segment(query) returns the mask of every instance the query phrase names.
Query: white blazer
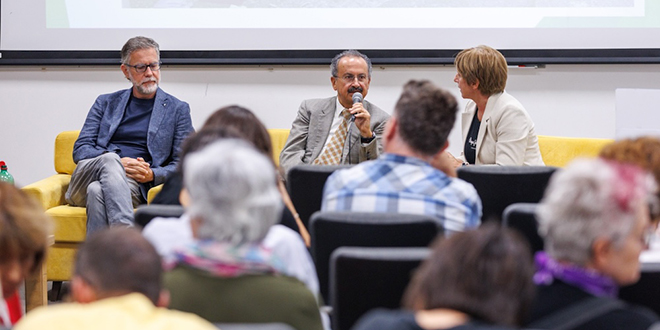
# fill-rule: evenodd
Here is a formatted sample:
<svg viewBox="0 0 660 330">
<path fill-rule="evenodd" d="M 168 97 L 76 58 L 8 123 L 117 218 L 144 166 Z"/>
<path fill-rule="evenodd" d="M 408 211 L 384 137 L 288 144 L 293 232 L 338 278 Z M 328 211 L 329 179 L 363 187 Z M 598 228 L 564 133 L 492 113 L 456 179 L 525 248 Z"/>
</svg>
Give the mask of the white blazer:
<svg viewBox="0 0 660 330">
<path fill-rule="evenodd" d="M 488 99 L 477 137 L 475 165 L 516 165 L 539 166 L 544 165 L 538 145 L 538 141 L 534 128 L 534 124 L 523 106 L 513 97 L 505 92 L 491 95 Z M 463 151 L 472 120 L 477 109 L 476 103 L 470 99 L 462 116 L 462 133 L 463 143 L 461 147 L 461 158 L 465 160 Z"/>
</svg>

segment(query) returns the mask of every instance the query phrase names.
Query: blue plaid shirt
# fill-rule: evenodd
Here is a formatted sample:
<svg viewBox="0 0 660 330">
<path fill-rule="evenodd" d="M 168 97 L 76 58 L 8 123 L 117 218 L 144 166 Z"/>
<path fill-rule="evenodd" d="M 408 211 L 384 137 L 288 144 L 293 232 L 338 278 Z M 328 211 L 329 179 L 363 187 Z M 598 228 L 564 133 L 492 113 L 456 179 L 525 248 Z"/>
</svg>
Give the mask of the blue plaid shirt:
<svg viewBox="0 0 660 330">
<path fill-rule="evenodd" d="M 325 185 L 322 206 L 322 211 L 344 211 L 402 213 L 422 214 L 434 216 L 440 220 L 447 235 L 480 225 L 482 206 L 476 190 L 471 184 L 460 179 L 448 177 L 441 171 L 434 168 L 428 163 L 420 159 L 392 154 L 383 154 L 376 160 L 361 163 L 351 168 L 337 171 L 330 176 Z"/>
</svg>

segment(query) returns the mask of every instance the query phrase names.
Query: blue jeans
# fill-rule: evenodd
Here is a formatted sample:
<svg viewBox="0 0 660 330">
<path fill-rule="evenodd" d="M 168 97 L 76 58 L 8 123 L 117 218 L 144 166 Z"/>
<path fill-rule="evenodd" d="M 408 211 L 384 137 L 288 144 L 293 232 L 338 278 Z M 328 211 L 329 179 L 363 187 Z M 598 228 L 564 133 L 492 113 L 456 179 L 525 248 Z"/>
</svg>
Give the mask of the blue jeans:
<svg viewBox="0 0 660 330">
<path fill-rule="evenodd" d="M 144 202 L 138 182 L 127 177 L 119 156 L 115 153 L 106 153 L 94 158 L 79 161 L 73 173 L 65 198 L 68 203 L 75 206 L 85 206 L 87 215 L 87 237 L 96 231 L 115 225 L 133 226 L 134 221 L 133 208 Z"/>
</svg>

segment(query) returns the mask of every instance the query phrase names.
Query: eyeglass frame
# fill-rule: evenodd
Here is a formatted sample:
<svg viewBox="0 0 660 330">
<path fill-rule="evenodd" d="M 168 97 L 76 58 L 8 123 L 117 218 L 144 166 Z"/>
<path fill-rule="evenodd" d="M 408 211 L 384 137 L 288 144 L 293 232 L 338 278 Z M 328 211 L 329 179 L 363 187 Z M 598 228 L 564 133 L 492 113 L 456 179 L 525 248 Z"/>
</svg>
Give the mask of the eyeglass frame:
<svg viewBox="0 0 660 330">
<path fill-rule="evenodd" d="M 133 68 L 136 72 L 141 73 L 145 73 L 148 67 L 152 72 L 154 72 L 159 71 L 161 66 L 162 66 L 162 62 L 160 61 L 156 61 L 158 62 L 153 62 L 149 64 L 138 64 L 136 65 L 124 64 L 125 66 Z"/>
<path fill-rule="evenodd" d="M 356 75 L 358 76 L 348 73 L 341 76 L 343 77 L 334 76 L 334 78 L 343 80 L 346 83 L 351 83 L 356 80 L 356 77 L 359 83 L 363 83 L 369 80 L 369 75 L 367 74 L 363 76 L 362 74 Z"/>
</svg>

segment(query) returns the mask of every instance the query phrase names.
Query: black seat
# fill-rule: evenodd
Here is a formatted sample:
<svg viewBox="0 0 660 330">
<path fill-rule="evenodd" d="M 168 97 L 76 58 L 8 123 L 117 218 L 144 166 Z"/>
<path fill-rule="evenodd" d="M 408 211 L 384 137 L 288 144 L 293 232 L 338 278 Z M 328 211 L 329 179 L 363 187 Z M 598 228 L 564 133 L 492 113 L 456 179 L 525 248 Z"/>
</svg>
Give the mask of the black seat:
<svg viewBox="0 0 660 330">
<path fill-rule="evenodd" d="M 427 247 L 439 233 L 443 232 L 442 227 L 438 219 L 430 216 L 407 214 L 385 213 L 337 212 L 316 212 L 312 217 L 310 224 L 311 249 L 319 278 L 320 291 L 327 304 L 332 304 L 332 297 L 329 293 L 329 267 L 331 254 L 338 248 L 346 246 L 363 247 Z"/>
<path fill-rule="evenodd" d="M 362 315 L 374 308 L 386 308 L 395 309 L 400 307 L 403 294 L 412 276 L 413 272 L 430 253 L 430 248 L 381 248 L 341 247 L 334 251 L 331 258 L 330 279 L 331 294 L 333 298 L 332 305 L 332 322 L 333 330 L 349 330 Z"/>
<path fill-rule="evenodd" d="M 181 216 L 184 212 L 184 208 L 180 205 L 172 205 L 152 204 L 147 205 L 141 205 L 135 210 L 134 217 L 135 223 L 141 227 L 145 227 L 152 219 L 158 217 L 173 218 L 177 218 Z"/>
<path fill-rule="evenodd" d="M 537 252 L 543 250 L 544 246 L 544 242 L 538 231 L 538 224 L 536 216 L 536 212 L 538 207 L 538 203 L 515 203 L 508 206 L 503 213 L 503 225 L 515 229 L 525 237 L 530 245 L 532 256 Z"/>
<path fill-rule="evenodd" d="M 334 171 L 345 168 L 349 168 L 353 165 L 335 165 L 331 166 L 313 165 L 298 165 L 291 168 L 288 173 L 286 183 L 288 192 L 292 202 L 296 209 L 305 227 L 309 229 L 309 221 L 313 213 L 321 209 L 322 197 L 324 186 L 327 179 Z"/>
<path fill-rule="evenodd" d="M 481 199 L 483 207 L 482 221 L 499 221 L 505 208 L 511 204 L 520 202 L 537 203 L 541 200 L 550 178 L 557 169 L 556 167 L 540 166 L 466 166 L 458 169 L 458 177 L 472 184 L 476 189 Z"/>
</svg>

